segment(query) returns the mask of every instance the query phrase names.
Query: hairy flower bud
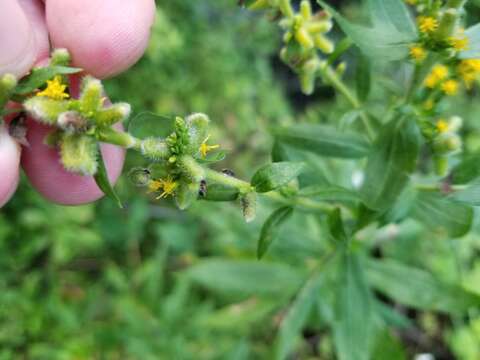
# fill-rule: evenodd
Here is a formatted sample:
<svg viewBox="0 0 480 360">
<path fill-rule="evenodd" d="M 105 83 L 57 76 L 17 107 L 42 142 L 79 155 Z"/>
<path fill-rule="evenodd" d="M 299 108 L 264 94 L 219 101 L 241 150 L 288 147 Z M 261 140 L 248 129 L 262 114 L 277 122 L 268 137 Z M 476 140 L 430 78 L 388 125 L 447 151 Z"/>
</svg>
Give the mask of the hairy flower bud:
<svg viewBox="0 0 480 360">
<path fill-rule="evenodd" d="M 241 202 L 243 214 L 244 218 L 247 223 L 251 222 L 255 219 L 256 215 L 256 209 L 257 197 L 256 193 L 252 192 L 246 194 L 241 198 Z"/>
<path fill-rule="evenodd" d="M 44 97 L 32 97 L 24 102 L 24 108 L 28 114 L 40 122 L 45 124 L 52 125 L 56 125 L 58 117 L 64 112 L 69 110 L 69 101 L 62 101 L 51 99 Z"/>
<path fill-rule="evenodd" d="M 64 134 L 60 141 L 60 158 L 64 168 L 68 171 L 82 175 L 94 175 L 97 171 L 98 165 L 97 161 L 98 157 L 98 145 L 95 139 L 87 136 L 75 134 Z"/>
<path fill-rule="evenodd" d="M 140 144 L 140 151 L 145 157 L 154 161 L 164 160 L 168 157 L 170 153 L 167 144 L 162 139 L 154 138 L 147 138 L 142 140 Z"/>
</svg>

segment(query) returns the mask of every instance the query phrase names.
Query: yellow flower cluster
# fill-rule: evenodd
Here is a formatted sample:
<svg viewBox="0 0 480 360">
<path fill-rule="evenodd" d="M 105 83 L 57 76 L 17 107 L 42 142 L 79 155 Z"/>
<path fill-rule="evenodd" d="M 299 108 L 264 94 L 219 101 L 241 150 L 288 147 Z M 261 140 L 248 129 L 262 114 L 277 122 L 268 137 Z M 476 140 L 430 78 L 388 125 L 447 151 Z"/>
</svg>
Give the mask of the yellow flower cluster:
<svg viewBox="0 0 480 360">
<path fill-rule="evenodd" d="M 446 80 L 449 75 L 449 71 L 448 67 L 444 65 L 439 64 L 435 65 L 429 75 L 424 79 L 424 85 L 428 88 L 432 89 L 440 85 L 440 89 L 447 95 L 452 96 L 457 94 L 459 87 L 458 81 L 451 79 Z"/>
<path fill-rule="evenodd" d="M 410 47 L 410 55 L 415 61 L 419 62 L 423 61 L 426 57 L 427 53 L 425 49 L 420 45 L 412 45 L 414 46 Z"/>
<path fill-rule="evenodd" d="M 435 31 L 438 27 L 438 21 L 434 18 L 430 16 L 419 16 L 417 19 L 418 24 L 420 32 L 425 33 L 431 33 Z"/>
<path fill-rule="evenodd" d="M 445 133 L 449 131 L 450 127 L 449 123 L 445 120 L 443 119 L 439 119 L 436 124 L 436 130 L 440 133 Z"/>
<path fill-rule="evenodd" d="M 69 94 L 66 91 L 67 85 L 63 84 L 61 76 L 56 75 L 53 80 L 47 80 L 47 86 L 44 90 L 37 93 L 36 96 L 47 97 L 56 100 L 61 100 L 69 98 Z"/>
<path fill-rule="evenodd" d="M 158 192 L 162 191 L 161 194 L 155 199 L 165 198 L 169 196 L 169 195 L 173 195 L 178 186 L 178 184 L 171 176 L 167 176 L 167 178 L 165 179 L 153 180 L 148 183 L 149 192 Z"/>
<path fill-rule="evenodd" d="M 477 77 L 480 73 L 480 59 L 469 59 L 465 60 L 462 60 L 457 67 L 457 72 L 464 82 L 466 87 L 469 89 L 472 87 L 473 83 Z"/>
</svg>

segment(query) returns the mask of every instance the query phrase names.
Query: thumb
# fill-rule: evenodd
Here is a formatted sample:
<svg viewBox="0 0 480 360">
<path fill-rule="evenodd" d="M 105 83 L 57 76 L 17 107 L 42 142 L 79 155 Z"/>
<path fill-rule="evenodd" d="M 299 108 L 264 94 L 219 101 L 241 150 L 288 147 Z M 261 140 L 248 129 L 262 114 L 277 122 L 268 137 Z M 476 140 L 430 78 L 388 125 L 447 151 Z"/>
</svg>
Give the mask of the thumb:
<svg viewBox="0 0 480 360">
<path fill-rule="evenodd" d="M 19 77 L 25 75 L 36 60 L 36 52 L 35 39 L 32 27 L 29 20 L 25 14 L 22 8 L 16 0 L 0 0 L 0 74 L 11 73 Z"/>
<path fill-rule="evenodd" d="M 8 201 L 14 192 L 17 186 L 19 177 L 20 147 L 9 135 L 5 126 L 6 125 L 0 125 L 0 208 Z"/>
</svg>

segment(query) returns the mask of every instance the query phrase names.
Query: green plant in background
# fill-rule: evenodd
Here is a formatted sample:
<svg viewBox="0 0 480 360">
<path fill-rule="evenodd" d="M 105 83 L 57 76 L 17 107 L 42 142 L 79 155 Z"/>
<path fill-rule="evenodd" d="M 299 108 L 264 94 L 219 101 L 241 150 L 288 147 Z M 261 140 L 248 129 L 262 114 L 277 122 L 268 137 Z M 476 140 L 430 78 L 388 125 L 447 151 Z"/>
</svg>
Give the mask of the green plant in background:
<svg viewBox="0 0 480 360">
<path fill-rule="evenodd" d="M 6 359 L 31 338 L 36 340 L 26 353 L 29 357 L 50 358 L 106 356 L 110 358 L 285 358 L 289 356 L 350 359 L 405 358 L 418 347 L 448 357 L 447 341 L 458 355 L 471 360 L 478 356 L 475 346 L 480 298 L 475 271 L 463 274 L 479 246 L 474 208 L 478 204 L 478 142 L 471 128 L 471 113 L 456 106 L 471 93 L 479 73 L 478 25 L 463 31 L 464 1 L 407 1 L 419 13 L 415 22 L 408 7 L 399 0 L 367 0 L 371 25 L 365 26 L 349 21 L 321 0 L 322 11 L 315 14 L 307 0 L 295 7 L 289 0 L 259 0 L 242 2 L 248 9 L 268 11 L 284 32 L 280 57 L 298 76 L 303 93 L 312 94 L 320 82 L 334 89 L 341 96 L 330 112 L 339 116 L 318 115 L 314 121 L 285 121 L 268 125 L 274 141 L 270 162 L 259 167 L 249 181 L 239 180 L 231 169 L 213 170 L 226 157 L 207 114 L 166 117 L 144 112 L 131 119 L 127 133 L 111 126 L 130 117 L 129 103 L 106 104 L 101 82 L 90 77 L 84 78 L 78 100 L 69 97 L 67 76 L 80 70 L 68 67 L 68 52 L 57 49 L 52 55 L 52 64 L 18 81 L 7 75 L 0 81 L 0 101 L 17 100 L 31 117 L 56 128 L 45 141 L 59 149 L 66 170 L 94 177 L 102 190 L 121 204 L 107 177 L 98 144 L 105 141 L 138 152 L 144 160 L 129 171 L 129 178 L 160 201 L 172 197 L 180 210 L 191 208 L 191 234 L 176 222 L 157 224 L 148 221 L 150 210 L 143 200 L 132 201 L 131 218 L 115 235 L 101 229 L 122 212 L 104 203 L 94 216 L 86 207 L 83 220 L 64 215 L 69 226 L 96 225 L 108 244 L 91 232 L 82 235 L 91 241 L 81 251 L 110 251 L 108 241 L 125 241 L 127 270 L 121 268 L 122 261 L 91 265 L 101 269 L 98 286 L 89 286 L 87 278 L 76 279 L 68 248 L 39 241 L 39 248 L 54 252 L 48 273 L 36 272 L 18 288 L 7 287 L 4 303 L 12 304 L 25 298 L 20 313 L 29 317 L 14 330 L 2 329 L 0 340 L 9 345 L 2 354 Z M 81 328 L 81 314 L 87 312 L 91 332 L 71 340 L 58 351 L 47 345 Z M 353 43 L 362 51 L 355 54 L 355 91 L 351 88 L 346 66 Z M 212 245 L 199 249 L 191 243 L 201 222 Z M 26 213 L 23 226 L 34 230 L 47 222 L 35 211 Z M 33 298 L 44 280 L 52 287 L 37 313 Z M 347 37 L 337 42 L 326 37 L 335 20 Z M 238 202 L 249 227 L 241 224 L 229 206 L 218 202 Z M 41 329 L 48 321 L 62 325 L 42 343 Z M 88 311 L 99 294 L 112 291 L 101 308 Z M 253 261 L 253 247 L 240 240 L 257 236 L 256 255 L 266 261 Z M 163 270 L 177 267 L 184 269 L 176 280 L 168 279 Z M 39 260 L 35 249 L 22 255 L 29 266 Z M 453 324 L 453 333 L 440 333 L 447 314 Z M 406 316 L 405 307 L 426 313 L 411 320 Z M 212 301 L 203 301 L 201 287 L 215 295 Z M 164 241 L 140 245 L 140 238 L 160 238 Z M 57 265 L 66 274 L 59 284 L 54 274 Z M 72 302 L 71 307 L 59 305 L 60 297 Z M 254 221 L 256 217 L 267 219 L 259 229 Z M 165 5 L 187 12 L 187 5 Z M 420 331 L 417 344 L 408 335 Z M 6 222 L 3 226 L 7 234 L 14 231 Z M 398 80 L 393 85 L 382 72 Z M 2 266 L 10 269 L 15 266 L 7 261 Z M 21 331 L 36 323 L 27 334 Z M 180 265 L 168 263 L 169 256 Z M 272 327 L 278 331 L 272 340 Z M 112 328 L 120 325 L 124 333 Z"/>
</svg>

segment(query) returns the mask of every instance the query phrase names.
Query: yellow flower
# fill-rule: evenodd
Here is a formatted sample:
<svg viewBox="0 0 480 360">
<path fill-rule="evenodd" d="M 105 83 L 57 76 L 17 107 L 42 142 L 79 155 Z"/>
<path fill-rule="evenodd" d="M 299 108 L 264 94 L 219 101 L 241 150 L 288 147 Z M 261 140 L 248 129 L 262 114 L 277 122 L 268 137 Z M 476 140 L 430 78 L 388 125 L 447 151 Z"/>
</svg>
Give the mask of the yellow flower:
<svg viewBox="0 0 480 360">
<path fill-rule="evenodd" d="M 424 102 L 424 109 L 427 110 L 432 110 L 434 106 L 434 103 L 432 99 L 429 99 Z"/>
<path fill-rule="evenodd" d="M 449 72 L 447 67 L 444 65 L 435 65 L 432 70 L 431 74 L 439 81 L 444 79 L 448 76 Z"/>
<path fill-rule="evenodd" d="M 465 36 L 461 36 L 463 37 L 449 37 L 448 41 L 453 48 L 457 51 L 463 51 L 468 49 L 469 43 L 469 39 Z"/>
<path fill-rule="evenodd" d="M 426 57 L 426 50 L 420 45 L 413 45 L 410 49 L 410 56 L 415 60 L 419 62 L 423 61 Z"/>
<path fill-rule="evenodd" d="M 69 96 L 65 91 L 68 85 L 62 84 L 62 80 L 61 76 L 56 75 L 53 80 L 48 80 L 47 82 L 47 86 L 44 90 L 37 93 L 36 96 L 48 97 L 49 98 L 56 100 L 62 100 L 70 97 Z"/>
<path fill-rule="evenodd" d="M 437 84 L 443 80 L 448 76 L 449 72 L 448 68 L 444 65 L 439 64 L 434 66 L 431 72 L 426 78 L 424 82 L 424 85 L 429 88 L 434 88 Z"/>
<path fill-rule="evenodd" d="M 173 195 L 175 191 L 178 186 L 178 184 L 171 176 L 167 176 L 167 178 L 165 179 L 153 180 L 148 184 L 149 192 L 157 192 L 162 191 L 162 193 L 155 199 L 165 198 L 169 196 L 169 195 Z"/>
<path fill-rule="evenodd" d="M 461 61 L 457 68 L 457 72 L 464 82 L 467 88 L 470 89 L 477 76 L 480 72 L 480 59 L 468 59 Z"/>
<path fill-rule="evenodd" d="M 412 5 L 416 5 L 418 0 L 405 0 L 407 4 Z"/>
<path fill-rule="evenodd" d="M 447 81 L 443 83 L 441 87 L 443 91 L 446 95 L 452 96 L 457 94 L 458 90 L 458 82 L 455 80 L 447 80 Z"/>
<path fill-rule="evenodd" d="M 449 124 L 446 120 L 442 119 L 439 119 L 436 124 L 436 128 L 439 133 L 444 133 L 448 131 L 449 129 Z"/>
<path fill-rule="evenodd" d="M 438 22 L 435 18 L 428 16 L 421 16 L 417 19 L 419 27 L 419 28 L 422 33 L 431 33 L 435 31 L 438 27 Z"/>
<path fill-rule="evenodd" d="M 208 136 L 205 140 L 200 146 L 199 150 L 202 157 L 205 158 L 210 151 L 216 149 L 220 147 L 220 145 L 208 145 L 207 142 L 210 136 Z"/>
<path fill-rule="evenodd" d="M 433 88 L 437 85 L 438 81 L 438 80 L 433 74 L 429 74 L 425 79 L 424 81 L 424 85 L 429 88 Z"/>
</svg>

